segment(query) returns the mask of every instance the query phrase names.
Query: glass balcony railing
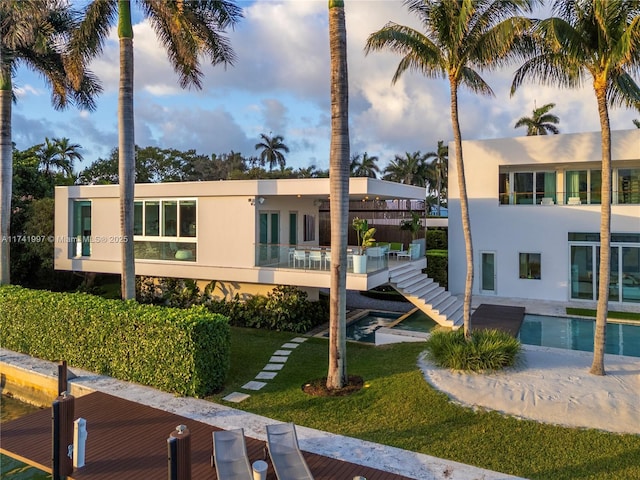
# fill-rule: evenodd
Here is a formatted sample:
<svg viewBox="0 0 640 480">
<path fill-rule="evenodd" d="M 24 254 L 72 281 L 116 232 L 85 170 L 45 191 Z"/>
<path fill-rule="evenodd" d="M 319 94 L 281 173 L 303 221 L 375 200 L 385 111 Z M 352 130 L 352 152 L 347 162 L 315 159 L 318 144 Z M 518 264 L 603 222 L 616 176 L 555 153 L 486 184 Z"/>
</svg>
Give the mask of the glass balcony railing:
<svg viewBox="0 0 640 480">
<path fill-rule="evenodd" d="M 134 243 L 134 255 L 136 259 L 153 260 L 161 260 L 182 261 L 195 262 L 197 258 L 197 244 L 189 242 L 152 241 L 142 241 L 136 240 Z"/>
<path fill-rule="evenodd" d="M 293 269 L 311 271 L 329 271 L 331 263 L 331 252 L 329 247 L 301 245 L 257 244 L 255 251 L 256 266 Z M 354 257 L 355 247 L 350 247 L 347 251 L 347 273 L 369 273 L 388 268 L 389 262 L 387 251 L 379 247 L 369 247 L 366 259 L 366 271 L 359 271 L 359 260 L 355 258 L 355 271 L 354 267 Z"/>
<path fill-rule="evenodd" d="M 540 192 L 522 192 L 500 193 L 498 199 L 500 205 L 601 205 L 601 195 L 600 191 L 581 191 L 548 193 Z M 624 190 L 624 191 L 612 190 L 612 205 L 636 204 L 640 204 L 640 190 Z"/>
</svg>

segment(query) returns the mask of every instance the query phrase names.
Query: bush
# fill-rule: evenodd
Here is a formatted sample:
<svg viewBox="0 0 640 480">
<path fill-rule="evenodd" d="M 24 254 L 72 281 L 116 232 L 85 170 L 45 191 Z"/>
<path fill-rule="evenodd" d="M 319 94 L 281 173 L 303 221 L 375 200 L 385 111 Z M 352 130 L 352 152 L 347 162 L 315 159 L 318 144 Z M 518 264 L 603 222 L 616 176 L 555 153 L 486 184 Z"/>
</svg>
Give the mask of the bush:
<svg viewBox="0 0 640 480">
<path fill-rule="evenodd" d="M 434 279 L 441 286 L 448 290 L 448 252 L 445 250 L 428 250 L 426 253 L 427 261 L 427 265 L 425 272 L 429 277 Z"/>
<path fill-rule="evenodd" d="M 459 370 L 479 372 L 489 370 L 498 370 L 515 364 L 521 351 L 521 343 L 506 332 L 495 330 L 480 330 L 472 332 L 472 337 L 470 341 L 465 341 L 463 329 L 453 331 L 442 330 L 433 332 L 426 343 L 427 357 L 435 364 L 441 367 Z"/>
<path fill-rule="evenodd" d="M 428 228 L 426 235 L 426 250 L 438 249 L 439 250 L 448 250 L 448 244 L 447 229 L 441 228 Z"/>
<path fill-rule="evenodd" d="M 138 301 L 171 307 L 186 308 L 195 305 L 204 305 L 210 312 L 223 314 L 229 318 L 230 324 L 234 326 L 303 333 L 328 320 L 328 301 L 308 302 L 306 292 L 292 286 L 277 286 L 266 295 L 254 295 L 241 300 L 239 294 L 232 300 L 215 300 L 211 295 L 216 282 L 211 282 L 201 293 L 195 281 L 186 279 L 144 277 L 137 277 L 136 287 Z"/>
<path fill-rule="evenodd" d="M 117 300 L 109 300 L 82 293 L 57 293 L 24 289 L 16 286 L 0 287 L 0 343 L 3 347 L 50 361 L 67 360 L 70 365 L 127 381 L 135 382 L 183 395 L 202 397 L 223 387 L 230 364 L 230 332 L 228 318 L 208 312 L 203 306 L 186 309 L 174 309 Z"/>
</svg>

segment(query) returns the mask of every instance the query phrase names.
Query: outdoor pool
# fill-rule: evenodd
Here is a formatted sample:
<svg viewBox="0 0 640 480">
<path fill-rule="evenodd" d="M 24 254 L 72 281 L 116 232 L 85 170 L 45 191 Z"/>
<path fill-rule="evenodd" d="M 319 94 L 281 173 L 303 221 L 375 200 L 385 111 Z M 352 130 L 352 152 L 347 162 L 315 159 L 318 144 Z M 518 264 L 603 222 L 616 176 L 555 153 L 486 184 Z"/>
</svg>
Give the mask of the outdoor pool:
<svg viewBox="0 0 640 480">
<path fill-rule="evenodd" d="M 523 344 L 585 351 L 592 351 L 595 320 L 569 317 L 560 317 L 526 314 L 519 333 L 519 339 Z M 416 309 L 407 314 L 377 311 L 370 311 L 363 316 L 352 321 L 347 326 L 347 339 L 357 341 L 369 343 L 375 343 L 375 331 L 381 327 L 386 327 L 396 330 L 419 332 L 429 332 L 438 324 L 421 311 Z M 607 328 L 605 352 L 611 354 L 640 357 L 640 325 L 608 322 Z"/>
<path fill-rule="evenodd" d="M 595 321 L 590 319 L 546 316 L 526 314 L 519 333 L 520 341 L 524 344 L 550 347 L 586 351 L 593 351 L 593 341 Z M 605 352 L 612 354 L 640 357 L 640 325 L 634 325 L 608 322 L 607 326 Z"/>
</svg>

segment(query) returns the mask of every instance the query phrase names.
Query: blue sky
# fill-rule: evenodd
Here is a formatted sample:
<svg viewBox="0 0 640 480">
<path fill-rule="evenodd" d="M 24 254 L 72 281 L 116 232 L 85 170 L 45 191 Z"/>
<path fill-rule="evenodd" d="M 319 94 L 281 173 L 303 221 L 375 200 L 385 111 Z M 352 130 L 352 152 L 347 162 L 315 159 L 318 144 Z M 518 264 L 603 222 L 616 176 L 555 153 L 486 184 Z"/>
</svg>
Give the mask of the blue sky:
<svg viewBox="0 0 640 480">
<path fill-rule="evenodd" d="M 245 16 L 235 30 L 227 32 L 237 56 L 235 65 L 226 69 L 204 64 L 203 90 L 182 90 L 150 25 L 138 16 L 134 31 L 136 145 L 184 150 L 193 149 L 202 154 L 240 152 L 247 156 L 256 154 L 255 146 L 261 134 L 281 134 L 291 150 L 286 163 L 295 168 L 313 165 L 320 169 L 328 168 L 330 121 L 328 31 L 326 0 L 258 0 L 254 2 L 237 2 L 243 7 Z M 363 50 L 367 36 L 391 21 L 419 28 L 415 19 L 406 12 L 401 0 L 352 0 L 346 2 L 350 96 L 351 153 L 366 152 L 379 157 L 382 168 L 398 153 L 435 150 L 438 140 L 451 141 L 448 83 L 443 79 L 428 79 L 415 73 L 408 73 L 393 87 L 390 81 L 401 57 L 390 53 L 375 53 L 365 56 Z M 83 147 L 84 166 L 101 157 L 105 158 L 117 144 L 118 42 L 114 30 L 102 54 L 90 67 L 103 83 L 104 92 L 97 100 L 97 111 L 89 112 L 71 108 L 60 113 L 51 107 L 49 91 L 36 75 L 22 67 L 14 79 L 19 98 L 13 109 L 13 140 L 20 150 L 44 141 L 45 137 L 66 137 Z M 514 67 L 483 75 L 496 94 L 495 98 L 479 97 L 462 90 L 460 97 L 460 114 L 463 139 L 511 137 L 525 134 L 525 130 L 512 128 L 519 117 L 530 114 L 534 107 L 554 101 L 562 133 L 599 130 L 596 102 L 590 85 L 581 90 L 563 90 L 527 84 L 511 98 L 508 93 Z M 632 110 L 616 109 L 611 111 L 611 129 L 635 129 L 632 120 L 640 115 Z"/>
</svg>

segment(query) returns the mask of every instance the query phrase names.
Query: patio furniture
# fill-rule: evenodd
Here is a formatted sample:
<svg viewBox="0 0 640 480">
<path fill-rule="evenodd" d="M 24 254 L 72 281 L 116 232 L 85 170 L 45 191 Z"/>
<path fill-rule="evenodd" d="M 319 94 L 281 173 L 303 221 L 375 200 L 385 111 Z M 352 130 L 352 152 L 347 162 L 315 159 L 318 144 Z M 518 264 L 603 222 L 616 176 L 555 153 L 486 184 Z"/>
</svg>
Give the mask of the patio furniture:
<svg viewBox="0 0 640 480">
<path fill-rule="evenodd" d="M 253 473 L 248 456 L 245 442 L 243 428 L 238 429 L 215 431 L 212 433 L 213 437 L 213 454 L 212 461 L 215 467 L 218 480 L 253 480 Z"/>
<path fill-rule="evenodd" d="M 299 447 L 294 423 L 282 423 L 280 424 L 272 424 L 266 426 L 267 434 L 267 448 L 278 480 L 313 480 L 313 476 L 310 471 Z"/>
<path fill-rule="evenodd" d="M 579 205 L 581 204 L 581 200 L 580 197 L 569 197 L 567 203 L 569 205 Z"/>
<path fill-rule="evenodd" d="M 385 265 L 381 265 L 382 258 L 386 256 L 386 249 L 382 247 L 371 247 L 366 250 L 366 256 L 372 260 L 369 261 L 375 261 L 376 268 L 380 268 Z"/>
<path fill-rule="evenodd" d="M 416 244 L 410 244 L 409 246 L 409 250 L 407 251 L 400 252 L 396 253 L 398 261 L 402 258 L 407 258 L 405 259 L 412 260 L 414 257 L 414 249 L 418 247 L 417 246 Z"/>
<path fill-rule="evenodd" d="M 294 250 L 293 256 L 294 262 L 294 267 L 298 268 L 298 263 L 302 261 L 302 267 L 306 269 L 307 261 L 307 255 L 306 251 L 302 250 Z"/>
<path fill-rule="evenodd" d="M 310 250 L 309 253 L 309 267 L 315 266 L 317 264 L 319 270 L 321 268 L 323 260 L 322 255 L 322 251 L 320 250 Z"/>
<path fill-rule="evenodd" d="M 330 264 L 331 260 L 331 250 L 327 248 L 323 251 L 324 269 L 329 269 Z"/>
<path fill-rule="evenodd" d="M 541 200 L 541 205 L 554 205 L 554 201 L 553 198 L 549 197 L 543 197 Z"/>
</svg>

